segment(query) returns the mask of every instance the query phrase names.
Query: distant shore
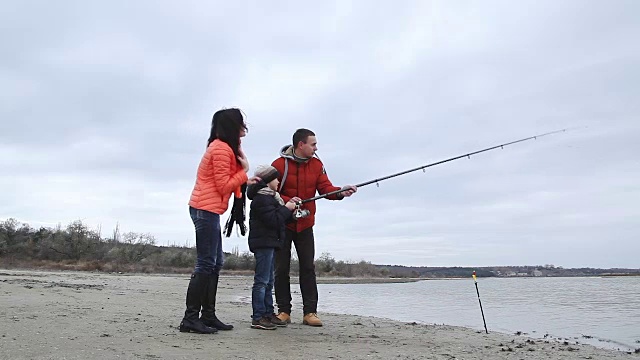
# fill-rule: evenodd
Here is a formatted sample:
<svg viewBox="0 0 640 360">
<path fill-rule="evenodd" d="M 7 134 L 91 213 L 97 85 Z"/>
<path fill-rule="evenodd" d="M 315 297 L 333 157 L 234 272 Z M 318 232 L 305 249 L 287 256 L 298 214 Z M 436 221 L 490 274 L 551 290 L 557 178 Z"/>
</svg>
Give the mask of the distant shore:
<svg viewBox="0 0 640 360">
<path fill-rule="evenodd" d="M 160 275 L 116 274 L 63 271 L 0 270 L 0 315 L 4 323 L 0 330 L 0 358 L 23 359 L 49 359 L 54 358 L 77 359 L 209 359 L 213 358 L 316 359 L 468 359 L 629 359 L 630 355 L 623 352 L 596 348 L 590 345 L 529 338 L 522 336 L 483 332 L 461 327 L 400 322 L 372 317 L 321 313 L 325 326 L 314 328 L 302 325 L 300 308 L 292 313 L 293 324 L 273 331 L 250 329 L 251 304 L 238 300 L 250 296 L 251 276 L 221 276 L 217 315 L 236 326 L 234 330 L 213 335 L 183 334 L 176 329 L 184 310 L 184 297 L 189 277 L 183 274 Z M 321 278 L 319 282 L 350 283 L 355 279 L 332 279 Z M 357 279 L 358 283 L 374 282 L 380 279 Z M 414 281 L 422 279 L 401 279 L 401 281 Z"/>
<path fill-rule="evenodd" d="M 405 283 L 416 282 L 431 279 L 419 278 L 386 278 L 382 277 L 378 278 L 368 277 L 331 277 L 321 276 L 317 278 L 317 284 L 365 284 L 388 283 Z M 292 276 L 291 283 L 298 283 L 297 276 Z"/>
</svg>

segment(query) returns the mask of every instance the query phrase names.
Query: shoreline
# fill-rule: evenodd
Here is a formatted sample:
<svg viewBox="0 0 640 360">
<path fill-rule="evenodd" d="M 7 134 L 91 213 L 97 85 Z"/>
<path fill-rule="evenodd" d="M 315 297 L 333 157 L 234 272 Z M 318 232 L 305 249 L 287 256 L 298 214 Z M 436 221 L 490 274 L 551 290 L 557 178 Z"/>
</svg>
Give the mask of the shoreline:
<svg viewBox="0 0 640 360">
<path fill-rule="evenodd" d="M 250 329 L 251 305 L 237 299 L 250 297 L 252 278 L 245 276 L 221 276 L 218 299 L 218 317 L 235 325 L 235 330 L 209 335 L 179 333 L 176 328 L 184 312 L 184 297 L 189 277 L 182 274 L 155 275 L 109 274 L 88 272 L 9 270 L 0 269 L 0 317 L 5 325 L 0 330 L 0 357 L 16 359 L 46 359 L 55 358 L 78 359 L 94 358 L 155 359 L 233 358 L 300 359 L 351 359 L 355 358 L 370 359 L 409 358 L 414 359 L 570 359 L 619 359 L 640 358 L 640 354 L 604 349 L 573 341 L 563 342 L 492 332 L 488 334 L 473 329 L 447 325 L 409 323 L 374 317 L 321 313 L 324 327 L 314 328 L 302 324 L 302 312 L 294 310 L 291 325 L 272 331 Z"/>
<path fill-rule="evenodd" d="M 70 262 L 58 262 L 42 260 L 18 260 L 0 257 L 0 262 L 4 262 L 3 268 L 18 271 L 74 271 L 109 274 L 116 273 L 120 274 L 124 273 L 136 275 L 178 275 L 191 274 L 193 267 L 150 266 L 138 266 L 134 264 L 127 264 L 115 265 L 109 262 L 90 261 Z M 318 275 L 318 279 L 325 279 L 338 283 L 336 279 L 344 279 L 345 283 L 352 281 L 359 283 L 402 282 L 410 282 L 424 280 L 450 280 L 471 278 L 470 272 L 468 276 L 418 277 L 406 277 L 402 275 L 398 277 L 391 277 L 379 275 L 368 275 L 360 277 L 356 276 L 332 275 L 322 273 Z M 539 278 L 604 278 L 627 277 L 640 277 L 640 269 L 621 269 L 635 271 L 628 273 L 613 272 L 594 274 L 581 274 L 545 275 L 537 276 L 529 274 L 525 275 L 511 275 L 479 276 L 479 278 L 516 278 L 520 279 Z M 253 270 L 227 270 L 222 271 L 221 275 L 236 276 L 253 276 Z M 612 270 L 610 269 L 595 269 L 599 270 Z M 292 275 L 292 279 L 298 275 Z M 388 266 L 386 265 L 374 265 L 378 266 Z M 477 267 L 482 269 L 487 267 Z"/>
</svg>

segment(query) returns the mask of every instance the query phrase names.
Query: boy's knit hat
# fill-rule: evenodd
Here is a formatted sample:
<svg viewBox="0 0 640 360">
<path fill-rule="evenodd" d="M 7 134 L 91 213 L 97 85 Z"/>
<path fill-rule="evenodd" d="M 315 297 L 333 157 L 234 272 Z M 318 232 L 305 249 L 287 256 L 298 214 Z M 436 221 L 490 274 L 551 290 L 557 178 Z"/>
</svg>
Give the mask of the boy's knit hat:
<svg viewBox="0 0 640 360">
<path fill-rule="evenodd" d="M 254 176 L 258 177 L 268 184 L 269 183 L 280 176 L 279 172 L 278 171 L 275 167 L 268 165 L 261 165 L 256 168 L 254 175 Z"/>
</svg>

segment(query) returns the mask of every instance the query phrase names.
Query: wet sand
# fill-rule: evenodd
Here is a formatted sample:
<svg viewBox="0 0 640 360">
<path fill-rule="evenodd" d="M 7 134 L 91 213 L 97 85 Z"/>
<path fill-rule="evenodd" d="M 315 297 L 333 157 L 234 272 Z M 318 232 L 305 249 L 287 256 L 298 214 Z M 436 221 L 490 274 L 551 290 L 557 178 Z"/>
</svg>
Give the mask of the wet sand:
<svg viewBox="0 0 640 360">
<path fill-rule="evenodd" d="M 0 270 L 0 359 L 301 359 L 604 359 L 640 359 L 640 355 L 596 348 L 590 345 L 533 339 L 522 336 L 481 332 L 461 327 L 407 323 L 369 317 L 332 314 L 319 314 L 326 326 L 317 328 L 301 325 L 302 315 L 299 311 L 292 313 L 293 324 L 273 331 L 250 329 L 251 305 L 245 299 L 249 299 L 252 278 L 247 276 L 222 276 L 220 282 L 218 300 L 218 317 L 236 326 L 234 330 L 210 335 L 180 333 L 177 328 L 184 311 L 184 298 L 189 279 L 189 275 L 143 275 L 70 272 Z M 319 282 L 343 282 L 347 280 L 331 279 Z"/>
</svg>

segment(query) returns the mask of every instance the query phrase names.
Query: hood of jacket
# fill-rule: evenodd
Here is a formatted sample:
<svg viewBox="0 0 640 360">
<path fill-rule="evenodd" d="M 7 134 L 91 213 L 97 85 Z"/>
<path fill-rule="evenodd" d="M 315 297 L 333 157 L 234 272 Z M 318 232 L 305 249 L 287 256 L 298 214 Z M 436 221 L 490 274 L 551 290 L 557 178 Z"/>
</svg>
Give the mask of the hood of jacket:
<svg viewBox="0 0 640 360">
<path fill-rule="evenodd" d="M 268 186 L 262 179 L 258 182 L 247 186 L 247 198 L 251 200 L 256 196 L 261 189 L 266 187 Z"/>
<path fill-rule="evenodd" d="M 300 163 L 304 163 L 309 161 L 312 158 L 318 156 L 315 154 L 310 158 L 303 158 L 299 157 L 294 154 L 294 149 L 293 145 L 286 145 L 281 148 L 280 152 L 280 156 L 284 158 L 293 160 Z"/>
</svg>

